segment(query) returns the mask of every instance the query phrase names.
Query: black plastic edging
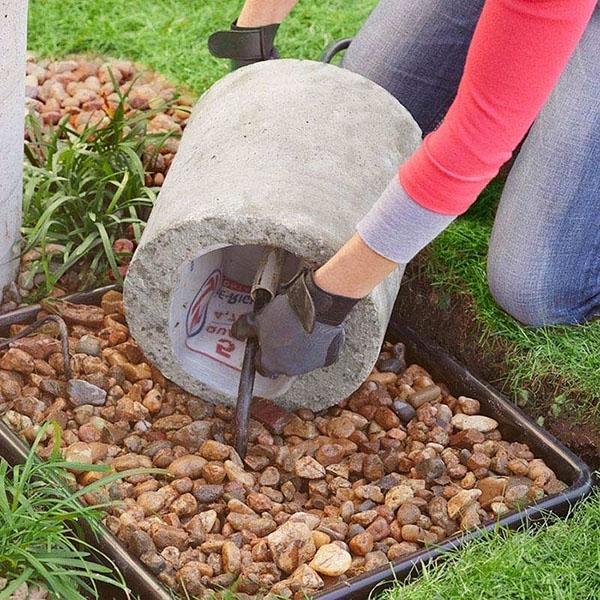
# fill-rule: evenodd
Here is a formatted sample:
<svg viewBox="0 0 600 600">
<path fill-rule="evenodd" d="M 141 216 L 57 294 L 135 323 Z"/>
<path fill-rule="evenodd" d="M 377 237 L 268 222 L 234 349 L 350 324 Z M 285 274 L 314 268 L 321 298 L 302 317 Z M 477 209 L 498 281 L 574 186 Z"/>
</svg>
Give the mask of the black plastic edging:
<svg viewBox="0 0 600 600">
<path fill-rule="evenodd" d="M 520 511 L 509 513 L 497 521 L 476 530 L 454 535 L 435 547 L 422 550 L 381 568 L 351 579 L 316 595 L 314 600 L 364 600 L 375 588 L 380 589 L 417 574 L 422 566 L 500 526 L 515 529 L 527 522 L 538 521 L 549 513 L 565 516 L 575 503 L 587 495 L 592 487 L 592 477 L 589 467 L 548 432 L 540 428 L 526 415 L 495 389 L 477 378 L 438 346 L 423 340 L 413 329 L 391 322 L 386 340 L 401 341 L 406 345 L 409 359 L 423 366 L 436 380 L 445 382 L 455 395 L 465 395 L 477 398 L 481 403 L 483 413 L 498 420 L 505 439 L 527 443 L 538 459 L 542 458 L 569 487 L 564 492 L 546 497 Z M 94 544 L 118 566 L 131 588 L 144 600 L 172 600 L 173 596 L 134 558 L 129 554 L 118 540 L 103 525 L 100 539 L 88 535 L 88 542 Z M 27 447 L 4 423 L 0 422 L 0 454 L 13 464 L 22 462 L 27 452 Z M 0 337 L 13 324 L 31 321 L 41 306 L 35 305 L 0 316 Z M 119 287 L 107 287 L 63 298 L 76 303 L 98 303 L 103 293 Z"/>
</svg>

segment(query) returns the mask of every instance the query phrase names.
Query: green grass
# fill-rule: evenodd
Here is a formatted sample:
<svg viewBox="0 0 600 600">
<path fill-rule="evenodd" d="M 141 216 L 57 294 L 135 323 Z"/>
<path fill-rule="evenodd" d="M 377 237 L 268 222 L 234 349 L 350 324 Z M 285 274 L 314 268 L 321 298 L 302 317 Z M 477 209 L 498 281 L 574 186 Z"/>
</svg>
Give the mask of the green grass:
<svg viewBox="0 0 600 600">
<path fill-rule="evenodd" d="M 592 600 L 600 597 L 600 496 L 596 495 L 575 512 L 572 518 L 567 521 L 551 518 L 549 527 L 536 531 L 502 531 L 500 535 L 490 534 L 484 540 L 472 543 L 461 552 L 451 553 L 436 566 L 426 568 L 418 580 L 405 586 L 397 586 L 381 595 L 380 600 Z"/>
<path fill-rule="evenodd" d="M 42 585 L 56 597 L 72 600 L 100 597 L 99 584 L 107 584 L 127 592 L 125 581 L 115 565 L 106 566 L 96 562 L 101 555 L 82 540 L 82 521 L 87 521 L 93 531 L 98 532 L 102 507 L 85 506 L 78 501 L 85 494 L 94 492 L 101 486 L 128 475 L 111 473 L 107 466 L 82 465 L 63 461 L 60 457 L 60 429 L 56 424 L 53 428 L 53 452 L 48 461 L 38 461 L 35 451 L 38 444 L 51 430 L 47 425 L 41 429 L 24 463 L 11 468 L 4 459 L 0 459 L 0 577 L 7 579 L 7 585 L 0 593 L 0 600 L 6 600 L 23 583 L 33 586 Z M 89 470 L 107 471 L 102 480 L 75 491 L 67 486 L 69 471 Z"/>
<path fill-rule="evenodd" d="M 467 294 L 474 300 L 475 318 L 483 324 L 485 343 L 501 342 L 504 348 L 508 348 L 507 361 L 509 368 L 507 386 L 509 392 L 516 396 L 523 387 L 536 392 L 541 376 L 556 385 L 555 394 L 558 400 L 552 409 L 555 413 L 564 410 L 598 424 L 600 418 L 600 319 L 578 326 L 559 326 L 539 328 L 524 327 L 500 309 L 492 298 L 487 285 L 486 268 L 487 246 L 493 222 L 494 210 L 502 188 L 500 182 L 493 182 L 470 211 L 456 222 L 432 244 L 427 269 L 430 278 L 443 294 Z M 577 404 L 561 400 L 566 396 L 577 396 Z"/>
<path fill-rule="evenodd" d="M 200 93 L 227 71 L 227 64 L 208 56 L 205 38 L 215 29 L 225 27 L 235 16 L 241 2 L 226 0 L 130 0 L 126 2 L 110 0 L 30 0 L 29 48 L 44 55 L 61 56 L 71 53 L 90 52 L 138 60 Z M 453 555 L 439 567 L 430 569 L 415 583 L 386 593 L 390 600 L 469 600 L 493 598 L 523 600 L 590 600 L 600 595 L 596 571 L 600 560 L 600 501 L 597 497 L 582 506 L 568 522 L 558 522 L 540 532 L 510 533 L 471 545 L 462 553 Z M 467 293 L 473 298 L 477 318 L 485 325 L 487 338 L 504 340 L 512 350 L 509 359 L 512 369 L 509 375 L 513 390 L 531 383 L 540 375 L 555 374 L 572 391 L 578 391 L 591 399 L 581 409 L 590 411 L 600 398 L 600 352 L 600 323 L 577 328 L 524 329 L 496 308 L 487 290 L 485 278 L 485 257 L 493 213 L 492 207 L 498 195 L 498 189 L 493 189 L 464 217 L 458 220 L 433 246 L 429 271 L 434 284 L 453 292 Z M 281 28 L 277 43 L 284 57 L 317 58 L 330 40 L 354 34 L 377 0 L 330 0 L 323 2 L 300 0 L 300 4 Z"/>
<path fill-rule="evenodd" d="M 219 28 L 226 28 L 237 14 L 242 2 L 229 0 L 129 0 L 125 2 L 116 0 L 30 0 L 29 49 L 46 55 L 61 56 L 71 53 L 91 52 L 137 60 L 155 69 L 199 93 L 228 71 L 226 62 L 212 58 L 207 51 L 206 42 L 208 35 Z M 375 3 L 375 0 L 329 0 L 322 2 L 301 0 L 290 19 L 281 27 L 278 45 L 284 57 L 318 58 L 325 46 L 333 39 L 354 34 Z"/>
</svg>

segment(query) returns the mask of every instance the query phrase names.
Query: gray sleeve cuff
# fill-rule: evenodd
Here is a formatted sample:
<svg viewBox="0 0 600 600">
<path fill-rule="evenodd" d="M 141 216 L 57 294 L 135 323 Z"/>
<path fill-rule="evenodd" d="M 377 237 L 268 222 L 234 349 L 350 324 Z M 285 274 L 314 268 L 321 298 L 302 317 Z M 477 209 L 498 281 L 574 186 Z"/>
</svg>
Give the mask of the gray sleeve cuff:
<svg viewBox="0 0 600 600">
<path fill-rule="evenodd" d="M 438 235 L 453 221 L 455 217 L 434 212 L 422 207 L 408 196 L 401 185 L 396 175 L 390 182 L 380 197 L 363 219 L 357 224 L 357 231 L 362 239 L 371 249 L 388 259 L 401 264 L 409 262 L 414 256 Z"/>
</svg>

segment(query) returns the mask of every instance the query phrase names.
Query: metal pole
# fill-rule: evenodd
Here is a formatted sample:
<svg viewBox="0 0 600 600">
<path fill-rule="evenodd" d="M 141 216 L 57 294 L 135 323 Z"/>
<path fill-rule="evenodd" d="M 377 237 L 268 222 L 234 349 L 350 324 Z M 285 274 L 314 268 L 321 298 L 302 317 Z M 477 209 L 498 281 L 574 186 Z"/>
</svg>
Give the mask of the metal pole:
<svg viewBox="0 0 600 600">
<path fill-rule="evenodd" d="M 27 16 L 27 0 L 0 0 L 0 145 L 1 149 L 0 154 L 0 198 L 0 303 L 2 299 L 2 290 L 15 276 L 18 265 L 16 246 L 19 236 L 21 220 L 23 154 L 24 137 L 23 133 L 24 119 Z"/>
<path fill-rule="evenodd" d="M 246 343 L 239 383 L 237 401 L 234 419 L 234 447 L 241 458 L 245 457 L 247 449 L 249 416 L 253 393 L 256 372 L 255 361 L 259 345 L 257 338 L 249 338 Z M 277 293 L 282 269 L 285 258 L 285 251 L 275 248 L 267 248 L 264 252 L 258 267 L 252 287 L 251 294 L 254 299 L 254 311 L 258 311 L 268 304 Z"/>
</svg>

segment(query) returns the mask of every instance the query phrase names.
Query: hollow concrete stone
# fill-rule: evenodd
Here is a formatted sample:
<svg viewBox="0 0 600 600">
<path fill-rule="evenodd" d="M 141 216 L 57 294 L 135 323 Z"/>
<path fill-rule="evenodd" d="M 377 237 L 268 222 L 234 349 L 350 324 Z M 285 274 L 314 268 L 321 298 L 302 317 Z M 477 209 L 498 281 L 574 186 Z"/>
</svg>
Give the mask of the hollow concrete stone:
<svg viewBox="0 0 600 600">
<path fill-rule="evenodd" d="M 242 284 L 251 283 L 261 245 L 278 246 L 313 265 L 323 264 L 354 233 L 355 225 L 376 200 L 400 164 L 415 150 L 422 136 L 418 126 L 406 109 L 382 88 L 363 77 L 337 67 L 311 61 L 279 60 L 251 65 L 226 76 L 206 92 L 197 103 L 125 281 L 125 304 L 131 333 L 163 374 L 189 391 L 211 401 L 234 402 L 239 373 L 236 369 L 242 355 L 237 347 L 237 364 L 213 365 L 213 358 L 187 348 L 210 335 L 197 329 L 205 326 L 207 307 L 223 280 L 234 279 Z M 337 364 L 282 383 L 258 378 L 256 392 L 290 408 L 302 406 L 318 409 L 334 404 L 358 388 L 376 361 L 399 285 L 400 273 L 394 272 L 355 308 L 348 321 L 346 344 Z M 203 275 L 194 285 L 204 287 L 193 296 L 191 281 L 201 270 Z M 224 279 L 203 278 L 214 268 Z M 297 265 L 292 258 L 287 266 L 290 273 Z M 211 372 L 212 367 L 221 369 L 218 376 Z"/>
<path fill-rule="evenodd" d="M 18 266 L 16 243 L 19 238 L 19 230 L 21 223 L 22 178 L 23 162 L 23 135 L 25 88 L 26 36 L 27 0 L 0 0 L 0 110 L 0 171 L 1 175 L 0 180 L 0 303 L 2 299 L 2 290 L 6 284 L 13 280 Z"/>
</svg>

